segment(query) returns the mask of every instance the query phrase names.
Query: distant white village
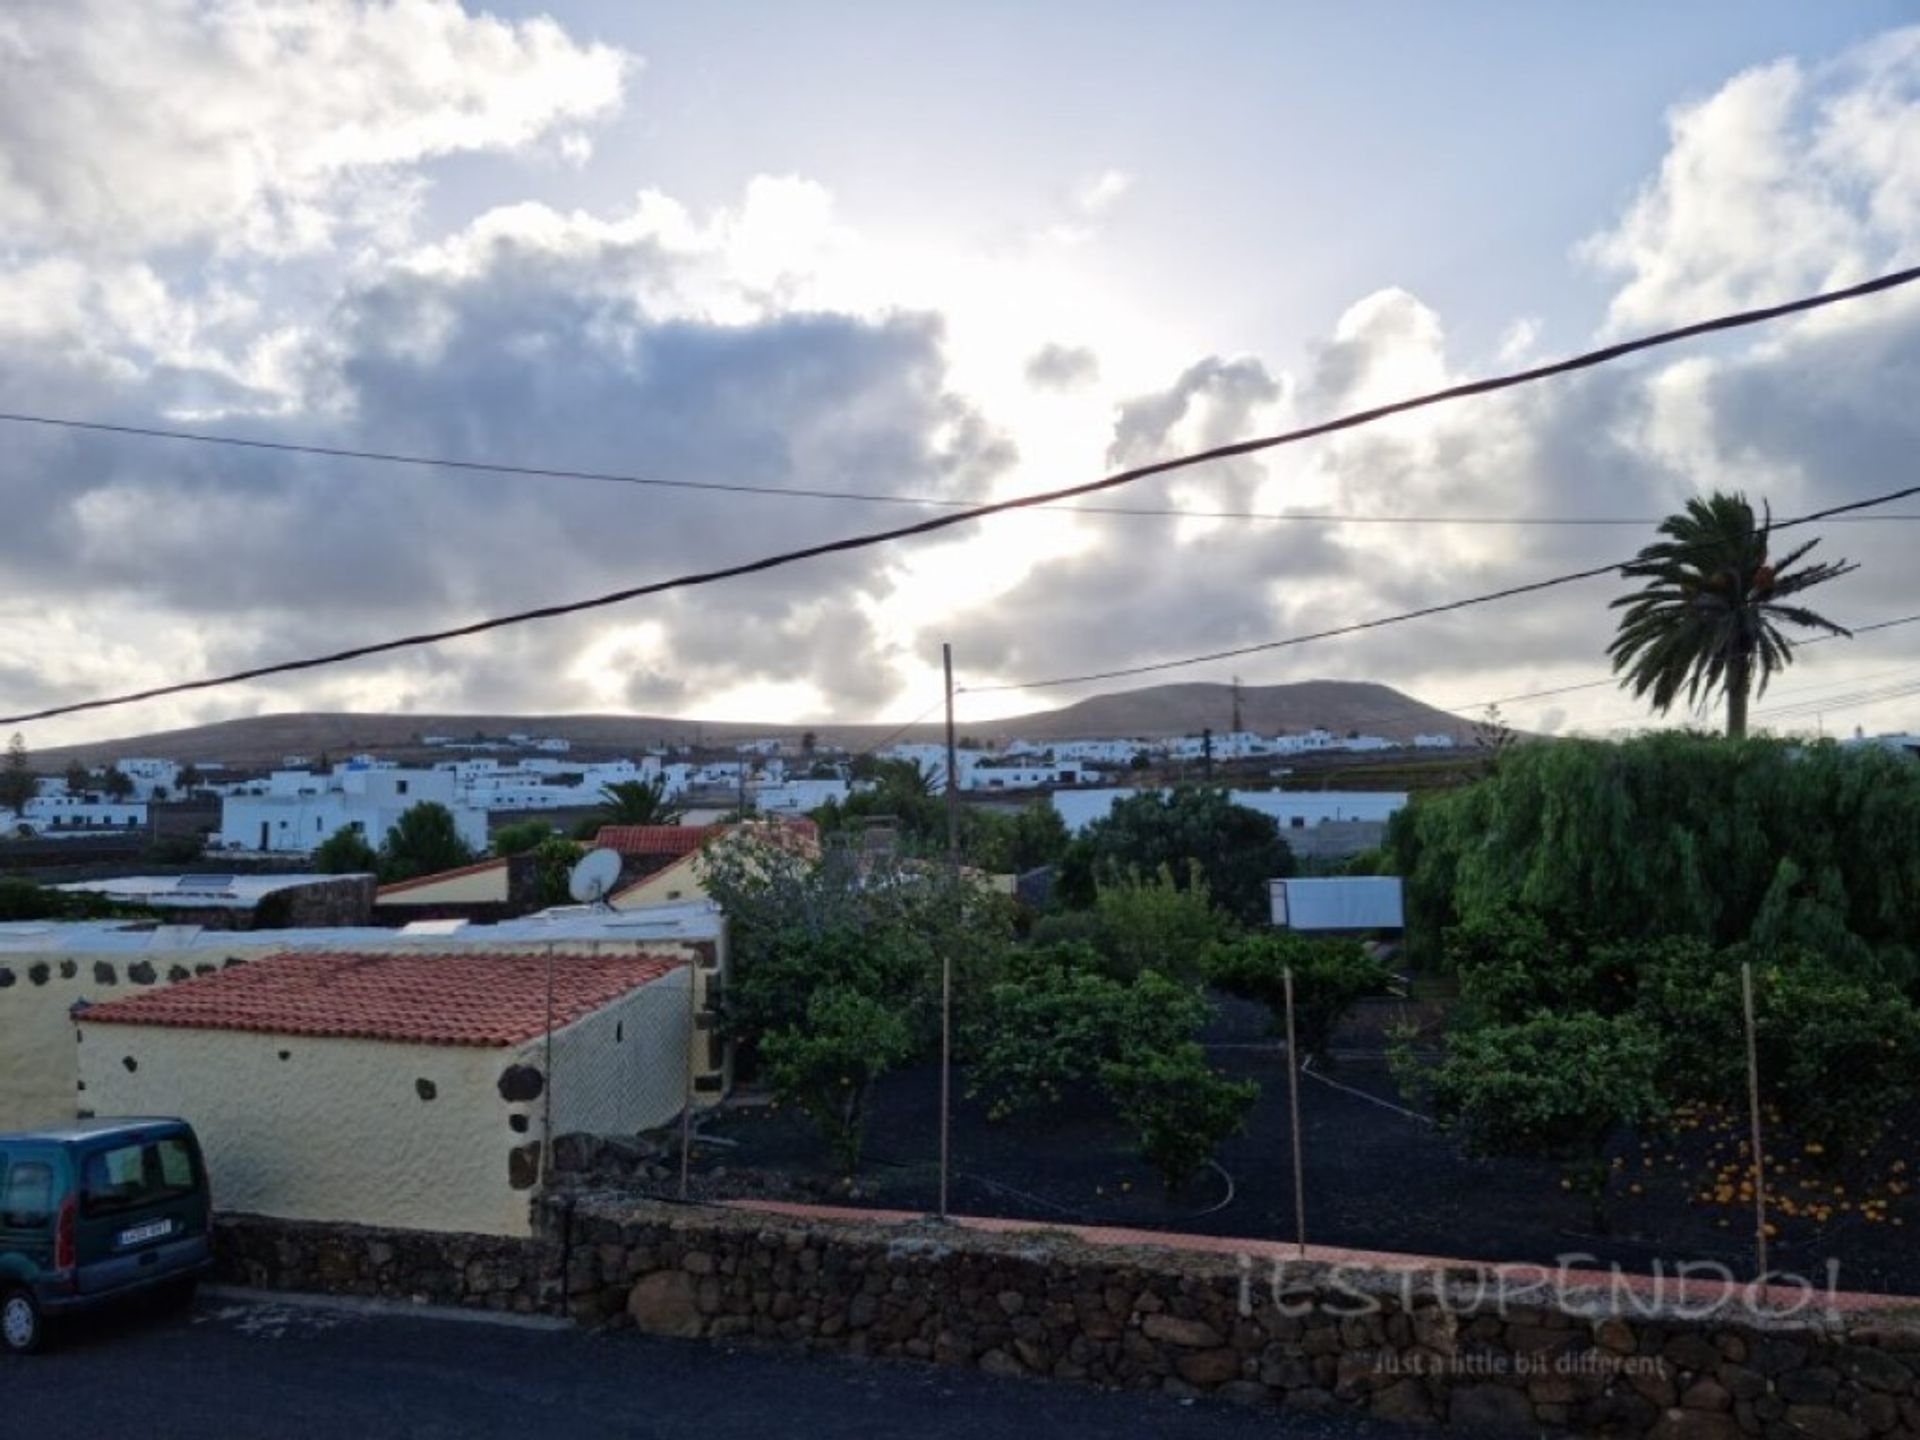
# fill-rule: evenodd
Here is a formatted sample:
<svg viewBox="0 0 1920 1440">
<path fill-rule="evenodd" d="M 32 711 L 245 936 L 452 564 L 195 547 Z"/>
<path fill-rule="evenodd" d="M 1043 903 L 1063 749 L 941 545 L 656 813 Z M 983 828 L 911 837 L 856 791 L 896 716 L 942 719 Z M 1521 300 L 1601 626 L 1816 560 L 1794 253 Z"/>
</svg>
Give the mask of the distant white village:
<svg viewBox="0 0 1920 1440">
<path fill-rule="evenodd" d="M 484 852 L 491 816 L 594 808 L 609 787 L 632 781 L 656 786 L 695 821 L 737 810 L 768 816 L 798 816 L 844 799 L 864 786 L 848 751 L 790 739 L 755 739 L 728 747 L 728 757 L 663 748 L 628 758 L 573 760 L 568 739 L 515 732 L 499 739 L 420 735 L 417 746 L 448 753 L 430 764 L 404 764 L 364 752 L 322 766 L 312 756 L 289 755 L 266 773 L 246 773 L 219 763 L 128 757 L 99 772 L 39 778 L 36 795 L 18 812 L 0 807 L 0 834 L 59 839 L 136 831 L 148 825 L 150 804 L 190 798 L 220 800 L 221 816 L 208 848 L 235 855 L 307 855 L 343 828 L 378 846 L 405 810 L 426 800 L 447 808 L 463 841 Z M 1076 833 L 1133 789 L 1119 782 L 1157 766 L 1287 760 L 1321 755 L 1451 751 L 1458 742 L 1443 732 L 1402 739 L 1318 729 L 1270 735 L 1239 731 L 1156 739 L 1094 737 L 1042 743 L 1014 740 L 997 749 L 961 746 L 954 752 L 954 784 L 962 792 L 1046 795 Z M 1380 823 L 1406 800 L 1401 792 L 1234 789 L 1235 801 L 1272 814 L 1285 830 L 1349 821 Z M 943 744 L 905 741 L 874 753 L 918 768 L 935 794 L 946 789 L 948 756 Z M 1850 740 L 1920 754 L 1920 735 L 1889 735 Z"/>
</svg>

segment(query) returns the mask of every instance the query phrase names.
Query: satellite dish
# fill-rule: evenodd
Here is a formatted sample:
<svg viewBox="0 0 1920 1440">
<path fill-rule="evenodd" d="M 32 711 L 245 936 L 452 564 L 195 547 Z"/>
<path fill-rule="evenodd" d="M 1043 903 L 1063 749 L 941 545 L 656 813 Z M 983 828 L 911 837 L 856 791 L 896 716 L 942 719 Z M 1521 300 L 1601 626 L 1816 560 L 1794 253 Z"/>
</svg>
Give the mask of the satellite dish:
<svg viewBox="0 0 1920 1440">
<path fill-rule="evenodd" d="M 569 890 L 573 900 L 583 904 L 595 904 L 602 901 L 618 881 L 623 865 L 621 854 L 613 849 L 601 848 L 590 852 L 577 862 L 570 873 Z"/>
</svg>

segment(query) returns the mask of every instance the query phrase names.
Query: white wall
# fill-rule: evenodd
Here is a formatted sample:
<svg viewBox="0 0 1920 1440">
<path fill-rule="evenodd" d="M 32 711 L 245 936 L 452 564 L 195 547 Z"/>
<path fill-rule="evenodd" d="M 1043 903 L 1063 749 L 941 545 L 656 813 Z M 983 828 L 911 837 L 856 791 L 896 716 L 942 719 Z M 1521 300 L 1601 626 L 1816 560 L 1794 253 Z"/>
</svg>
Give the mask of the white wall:
<svg viewBox="0 0 1920 1440">
<path fill-rule="evenodd" d="M 1407 803 L 1405 792 L 1267 791 L 1233 790 L 1229 795 L 1234 803 L 1274 817 L 1284 833 L 1293 828 L 1309 828 L 1329 819 L 1384 822 Z M 1141 792 L 1128 787 L 1056 792 L 1049 799 L 1071 832 L 1078 833 L 1095 820 L 1105 818 L 1117 801 Z"/>
</svg>

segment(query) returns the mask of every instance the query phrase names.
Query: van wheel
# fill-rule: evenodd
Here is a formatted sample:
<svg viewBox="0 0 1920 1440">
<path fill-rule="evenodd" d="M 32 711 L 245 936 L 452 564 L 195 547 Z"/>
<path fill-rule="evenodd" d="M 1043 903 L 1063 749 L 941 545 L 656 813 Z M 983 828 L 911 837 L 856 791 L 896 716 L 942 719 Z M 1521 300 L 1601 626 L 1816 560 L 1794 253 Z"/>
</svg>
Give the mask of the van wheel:
<svg viewBox="0 0 1920 1440">
<path fill-rule="evenodd" d="M 18 1354 L 31 1354 L 43 1344 L 45 1325 L 38 1305 L 28 1290 L 17 1288 L 0 1292 L 0 1342 L 8 1351 Z"/>
</svg>

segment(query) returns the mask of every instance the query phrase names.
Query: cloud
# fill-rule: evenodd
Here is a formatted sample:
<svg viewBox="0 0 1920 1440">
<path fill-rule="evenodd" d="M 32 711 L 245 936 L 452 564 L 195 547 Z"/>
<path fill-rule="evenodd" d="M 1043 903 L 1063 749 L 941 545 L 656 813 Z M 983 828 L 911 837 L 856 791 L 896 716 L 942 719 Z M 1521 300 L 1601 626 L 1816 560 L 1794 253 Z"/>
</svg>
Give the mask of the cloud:
<svg viewBox="0 0 1920 1440">
<path fill-rule="evenodd" d="M 1129 173 L 1117 169 L 1109 168 L 1082 181 L 1075 189 L 1072 197 L 1074 208 L 1087 218 L 1098 218 L 1109 212 L 1133 187 L 1134 179 Z"/>
<path fill-rule="evenodd" d="M 1704 100 L 1676 108 L 1669 117 L 1669 146 L 1659 168 L 1616 225 L 1592 237 L 1580 249 L 1585 258 L 1622 281 L 1608 309 L 1611 330 L 1646 329 L 1846 284 L 1913 258 L 1920 249 L 1920 28 L 1893 31 L 1820 66 L 1787 58 L 1741 73 Z"/>
<path fill-rule="evenodd" d="M 0 222 L 13 242 L 120 256 L 201 241 L 225 251 L 295 252 L 325 247 L 349 224 L 389 225 L 410 208 L 421 162 L 464 152 L 516 152 L 613 112 L 634 59 L 604 45 L 574 43 L 551 19 L 510 22 L 469 14 L 451 0 L 141 0 L 24 0 L 0 18 Z"/>
<path fill-rule="evenodd" d="M 1026 364 L 1025 375 L 1029 384 L 1038 389 L 1071 390 L 1083 387 L 1096 381 L 1099 376 L 1099 363 L 1097 354 L 1089 348 L 1049 343 L 1033 354 Z"/>
<path fill-rule="evenodd" d="M 754 485 L 962 495 L 987 487 L 1012 458 L 1008 442 L 945 385 L 942 324 L 925 313 L 864 317 L 771 309 L 755 291 L 765 272 L 731 280 L 741 319 L 724 324 L 700 315 L 701 304 L 728 299 L 716 253 L 738 230 L 720 221 L 683 232 L 669 213 L 644 199 L 630 214 L 564 217 L 534 206 L 488 215 L 443 243 L 398 259 L 345 290 L 287 365 L 299 388 L 293 407 L 227 415 L 219 427 L 258 438 Z M 26 431 L 0 555 L 12 591 L 52 605 L 93 606 L 104 596 L 138 597 L 146 631 L 166 621 L 192 622 L 192 645 L 150 654 L 100 688 L 124 688 L 128 678 L 239 668 L 452 621 L 582 596 L 836 536 L 861 524 L 853 507 L 628 486 L 452 474 Z M 651 601 L 642 612 L 662 627 L 643 668 L 659 678 L 575 676 L 576 660 L 632 611 L 532 629 L 509 645 L 483 641 L 359 670 L 353 686 L 451 698 L 478 693 L 541 711 L 625 703 L 637 692 L 685 704 L 755 681 L 811 684 L 835 705 L 878 708 L 899 682 L 872 614 L 891 588 L 885 556 L 812 561 L 802 570 Z M 223 376 L 170 367 L 103 374 L 52 346 L 0 375 L 6 405 L 159 422 L 182 392 L 231 390 Z M 35 694 L 8 691 L 7 705 L 34 704 Z M 512 655 L 511 683 L 495 661 Z"/>
</svg>

